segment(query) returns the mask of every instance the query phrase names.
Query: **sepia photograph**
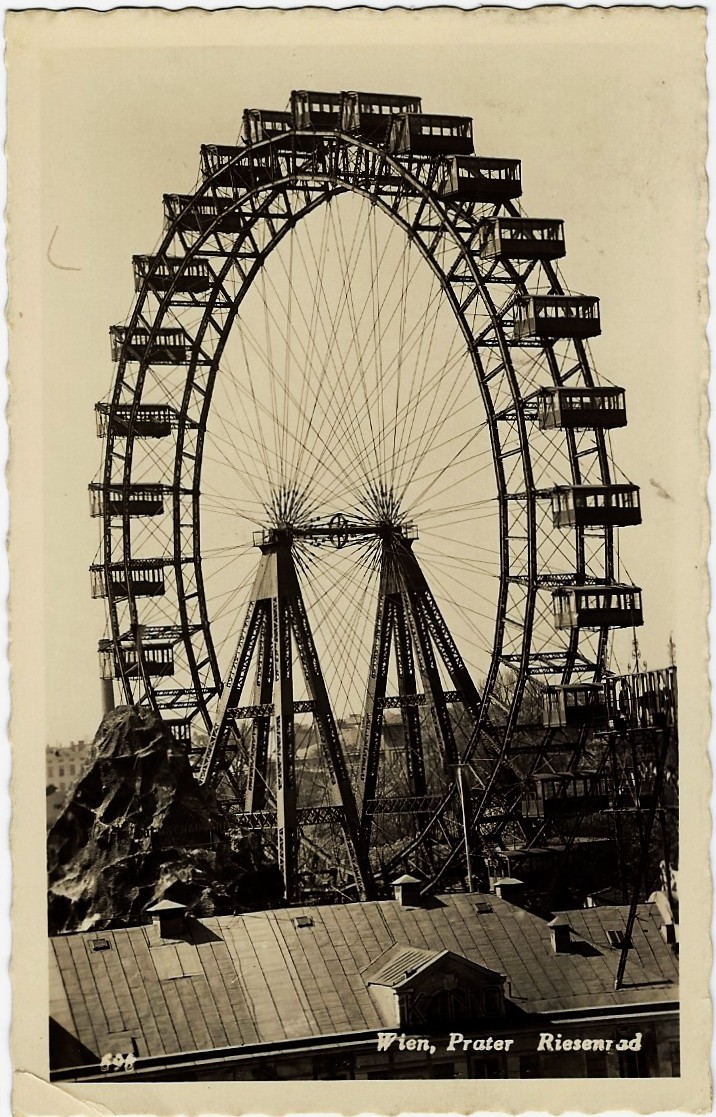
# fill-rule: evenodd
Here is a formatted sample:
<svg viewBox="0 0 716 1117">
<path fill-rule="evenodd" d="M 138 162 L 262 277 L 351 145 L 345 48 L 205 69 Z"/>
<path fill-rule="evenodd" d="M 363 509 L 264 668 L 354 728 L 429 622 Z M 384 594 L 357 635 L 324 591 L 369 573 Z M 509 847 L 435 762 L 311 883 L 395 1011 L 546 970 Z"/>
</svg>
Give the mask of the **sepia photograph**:
<svg viewBox="0 0 716 1117">
<path fill-rule="evenodd" d="M 709 1108 L 709 814 L 707 342 L 705 10 L 555 9 L 12 13 L 8 14 L 10 374 L 15 911 L 16 1089 L 24 1113 L 340 1110 L 344 1112 Z"/>
</svg>

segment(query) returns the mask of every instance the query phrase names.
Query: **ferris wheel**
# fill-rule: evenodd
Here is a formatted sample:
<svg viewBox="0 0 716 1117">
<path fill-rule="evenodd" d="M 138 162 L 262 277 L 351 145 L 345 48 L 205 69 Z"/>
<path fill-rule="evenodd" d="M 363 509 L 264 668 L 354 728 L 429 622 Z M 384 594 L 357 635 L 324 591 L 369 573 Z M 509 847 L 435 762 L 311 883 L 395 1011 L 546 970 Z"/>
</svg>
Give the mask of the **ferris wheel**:
<svg viewBox="0 0 716 1117">
<path fill-rule="evenodd" d="M 571 699 L 605 672 L 611 629 L 642 624 L 640 589 L 620 579 L 615 542 L 618 527 L 640 523 L 639 492 L 613 466 L 609 432 L 627 423 L 623 388 L 597 382 L 587 340 L 600 333 L 599 299 L 567 290 L 558 268 L 566 245 L 562 220 L 524 216 L 519 160 L 475 154 L 470 118 L 425 113 L 417 96 L 292 92 L 288 111 L 246 110 L 238 144 L 202 146 L 200 177 L 191 193 L 164 196 L 164 232 L 153 253 L 133 257 L 136 297 L 128 319 L 110 330 L 115 373 L 110 394 L 95 408 L 104 457 L 89 496 L 102 528 L 92 593 L 106 602 L 107 633 L 99 645 L 103 676 L 125 702 L 154 709 L 189 752 L 197 775 L 228 802 L 238 830 L 261 834 L 280 865 L 289 902 L 327 876 L 343 895 L 374 895 L 397 866 L 417 866 L 437 881 L 460 859 L 468 829 L 480 847 L 516 822 L 524 770 L 514 746 L 537 688 Z M 530 769 L 548 760 L 554 731 L 548 723 L 531 739 Z"/>
</svg>

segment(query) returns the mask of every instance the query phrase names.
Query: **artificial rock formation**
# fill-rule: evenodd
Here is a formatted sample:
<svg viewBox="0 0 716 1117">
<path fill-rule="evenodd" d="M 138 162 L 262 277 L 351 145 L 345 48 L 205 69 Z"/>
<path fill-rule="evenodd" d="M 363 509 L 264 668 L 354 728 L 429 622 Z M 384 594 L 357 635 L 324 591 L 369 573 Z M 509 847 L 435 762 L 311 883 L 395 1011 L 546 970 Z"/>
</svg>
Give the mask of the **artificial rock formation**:
<svg viewBox="0 0 716 1117">
<path fill-rule="evenodd" d="M 281 879 L 275 867 L 257 865 L 249 845 L 230 836 L 228 815 L 211 791 L 196 782 L 185 748 L 175 742 L 161 718 L 149 711 L 121 706 L 104 716 L 94 741 L 90 759 L 48 835 L 49 925 L 51 933 L 137 924 L 151 904 L 163 898 L 184 902 L 195 915 L 223 914 L 263 907 L 281 901 Z"/>
</svg>

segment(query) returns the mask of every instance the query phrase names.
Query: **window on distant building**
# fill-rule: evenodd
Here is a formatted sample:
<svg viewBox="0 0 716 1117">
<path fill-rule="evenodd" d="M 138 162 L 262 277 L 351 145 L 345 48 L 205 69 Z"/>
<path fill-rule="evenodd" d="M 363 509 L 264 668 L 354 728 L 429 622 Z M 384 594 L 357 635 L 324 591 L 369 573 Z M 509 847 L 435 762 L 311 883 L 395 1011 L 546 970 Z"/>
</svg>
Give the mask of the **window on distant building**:
<svg viewBox="0 0 716 1117">
<path fill-rule="evenodd" d="M 527 1079 L 543 1077 L 541 1067 L 539 1056 L 536 1054 L 528 1054 L 519 1057 L 520 1078 Z"/>
<path fill-rule="evenodd" d="M 501 989 L 496 987 L 481 990 L 465 988 L 456 982 L 455 988 L 442 990 L 430 996 L 416 996 L 410 1016 L 415 1025 L 422 1021 L 435 1029 L 445 1028 L 455 1024 L 467 1023 L 484 1015 L 498 1015 L 502 1013 L 504 1001 Z"/>
<path fill-rule="evenodd" d="M 353 1060 L 349 1057 L 335 1056 L 320 1056 L 313 1059 L 313 1079 L 347 1080 L 355 1077 Z"/>
<path fill-rule="evenodd" d="M 588 1077 L 608 1077 L 607 1056 L 604 1052 L 589 1052 L 585 1053 L 586 1065 L 586 1073 Z"/>
<path fill-rule="evenodd" d="M 470 1060 L 469 1069 L 469 1077 L 477 1079 L 494 1079 L 502 1077 L 499 1058 L 493 1057 L 485 1059 L 481 1058 L 479 1059 L 475 1058 Z"/>
<path fill-rule="evenodd" d="M 674 1041 L 669 1044 L 669 1050 L 672 1075 L 676 1077 L 680 1076 L 681 1072 L 680 1067 L 680 1045 L 678 1041 Z"/>
<path fill-rule="evenodd" d="M 647 1077 L 656 1072 L 655 1068 L 657 1059 L 654 1035 L 647 1029 L 643 1034 L 641 1040 L 641 1047 L 639 1051 L 619 1051 L 619 1077 Z M 617 1039 L 634 1040 L 634 1031 L 625 1029 L 617 1033 Z"/>
</svg>

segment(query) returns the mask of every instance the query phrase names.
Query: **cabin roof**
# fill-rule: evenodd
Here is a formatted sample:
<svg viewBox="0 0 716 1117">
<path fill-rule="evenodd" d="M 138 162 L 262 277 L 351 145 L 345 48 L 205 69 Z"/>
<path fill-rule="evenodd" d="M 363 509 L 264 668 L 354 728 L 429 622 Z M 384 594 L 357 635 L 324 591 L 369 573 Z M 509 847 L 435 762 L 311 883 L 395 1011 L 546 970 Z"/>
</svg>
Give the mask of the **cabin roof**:
<svg viewBox="0 0 716 1117">
<path fill-rule="evenodd" d="M 407 954 L 425 964 L 445 952 L 508 978 L 510 996 L 523 1011 L 542 1012 L 676 1001 L 677 963 L 659 933 L 660 916 L 654 904 L 639 904 L 628 963 L 629 984 L 616 993 L 613 986 L 619 954 L 608 945 L 606 930 L 626 928 L 628 907 L 599 907 L 566 913 L 575 935 L 593 944 L 595 953 L 553 953 L 548 922 L 496 896 L 471 893 L 432 897 L 423 907 L 403 908 L 396 900 L 284 909 L 188 920 L 182 941 L 157 941 L 156 927 L 144 926 L 101 931 L 110 949 L 92 950 L 96 931 L 62 935 L 50 941 L 51 1014 L 56 1023 L 98 1056 L 136 1042 L 140 1057 L 369 1031 L 393 1026 L 369 991 L 366 975 L 386 968 L 386 952 L 397 946 L 402 965 Z M 304 914 L 313 920 L 311 927 L 296 927 L 296 917 Z M 476 913 L 476 901 L 489 899 L 490 912 Z"/>
</svg>

